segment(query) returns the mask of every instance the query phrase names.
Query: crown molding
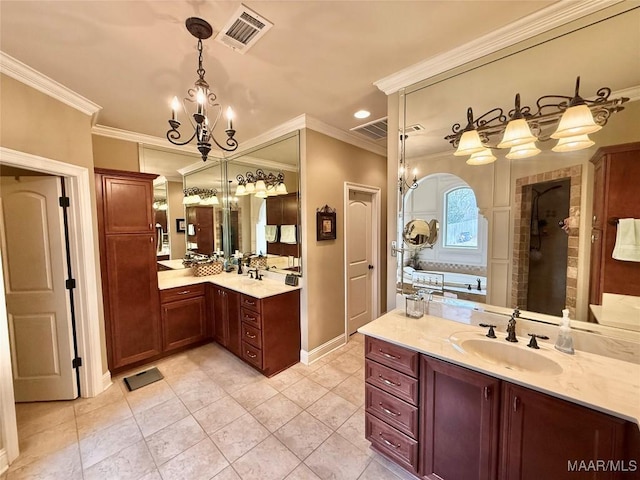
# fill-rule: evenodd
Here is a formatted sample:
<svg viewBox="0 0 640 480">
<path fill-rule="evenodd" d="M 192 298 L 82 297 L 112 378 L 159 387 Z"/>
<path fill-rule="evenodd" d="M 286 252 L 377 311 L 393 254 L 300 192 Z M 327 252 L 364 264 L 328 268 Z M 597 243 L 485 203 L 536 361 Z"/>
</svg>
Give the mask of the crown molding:
<svg viewBox="0 0 640 480">
<path fill-rule="evenodd" d="M 0 51 L 0 71 L 4 74 L 53 98 L 83 113 L 92 117 L 92 124 L 94 124 L 102 107 L 80 95 L 61 84 L 14 58 L 4 52 Z"/>
<path fill-rule="evenodd" d="M 374 82 L 375 86 L 388 95 L 392 94 L 403 88 L 470 62 L 573 21 L 624 1 L 625 0 L 587 0 L 578 2 L 569 1 L 565 2 L 559 2 L 476 39 L 463 45 L 420 62 Z"/>
<path fill-rule="evenodd" d="M 616 91 L 611 93 L 610 97 L 614 98 L 625 97 L 629 98 L 629 102 L 632 102 L 640 100 L 640 85 L 636 85 L 625 89 Z"/>
</svg>

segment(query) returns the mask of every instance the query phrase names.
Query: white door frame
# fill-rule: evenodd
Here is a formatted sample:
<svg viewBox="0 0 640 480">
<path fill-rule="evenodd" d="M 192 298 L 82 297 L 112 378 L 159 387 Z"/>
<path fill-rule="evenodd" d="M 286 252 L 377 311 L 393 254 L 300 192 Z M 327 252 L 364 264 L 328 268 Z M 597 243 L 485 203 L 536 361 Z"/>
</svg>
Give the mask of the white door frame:
<svg viewBox="0 0 640 480">
<path fill-rule="evenodd" d="M 3 164 L 58 176 L 66 177 L 71 206 L 69 213 L 69 236 L 71 263 L 76 281 L 76 289 L 74 293 L 78 354 L 82 359 L 82 366 L 79 370 L 81 397 L 94 397 L 104 390 L 102 367 L 97 276 L 95 260 L 95 249 L 90 174 L 87 168 L 66 163 L 6 148 L 0 146 L 0 160 Z M 4 375 L 0 377 L 0 395 L 0 417 L 2 421 L 2 437 L 7 441 L 5 445 L 10 463 L 15 457 L 11 455 L 18 452 L 15 418 L 15 406 L 9 397 L 13 398 L 13 390 L 12 375 Z M 3 287 L 2 292 L 2 301 L 3 305 L 0 309 L 0 346 L 9 345 L 7 322 Z M 11 363 L 9 350 L 2 347 L 0 357 L 0 370 L 3 374 L 8 367 L 10 373 Z M 6 419 L 13 419 L 13 424 Z"/>
<path fill-rule="evenodd" d="M 372 281 L 372 319 L 378 318 L 380 311 L 380 266 L 382 263 L 380 256 L 380 234 L 381 188 L 377 187 L 349 182 L 344 182 L 344 219 L 343 223 L 344 241 L 343 249 L 345 261 L 344 262 L 344 297 L 345 301 L 344 320 L 344 331 L 345 343 L 348 342 L 348 275 L 347 248 L 348 205 L 350 192 L 362 192 L 372 194 L 372 258 L 375 264 Z"/>
</svg>

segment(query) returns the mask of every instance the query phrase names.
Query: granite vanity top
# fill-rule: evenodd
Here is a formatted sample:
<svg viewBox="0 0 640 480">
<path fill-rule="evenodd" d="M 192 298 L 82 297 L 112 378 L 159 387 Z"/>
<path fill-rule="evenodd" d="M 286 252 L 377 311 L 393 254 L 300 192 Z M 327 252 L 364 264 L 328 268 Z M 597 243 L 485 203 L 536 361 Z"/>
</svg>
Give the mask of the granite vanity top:
<svg viewBox="0 0 640 480">
<path fill-rule="evenodd" d="M 224 272 L 216 275 L 196 277 L 192 275 L 191 269 L 183 269 L 176 271 L 159 272 L 158 277 L 158 285 L 160 290 L 181 287 L 203 283 L 210 283 L 260 299 L 300 289 L 300 286 L 290 286 L 284 284 L 284 276 L 279 276 L 282 280 L 264 277 L 261 281 L 251 279 L 247 276 Z"/>
<path fill-rule="evenodd" d="M 358 332 L 464 367 L 597 410 L 635 423 L 640 426 L 640 365 L 616 359 L 577 350 L 573 356 L 556 351 L 552 344 L 540 342 L 540 349 L 535 352 L 560 365 L 560 370 L 543 373 L 513 369 L 499 362 L 489 361 L 461 349 L 456 339 L 467 338 L 504 343 L 504 332 L 496 332 L 498 338 L 491 340 L 485 337 L 488 329 L 428 315 L 415 319 L 407 317 L 403 310 L 398 309 L 388 313 L 360 328 Z M 528 338 L 520 337 L 516 348 L 527 349 Z"/>
</svg>

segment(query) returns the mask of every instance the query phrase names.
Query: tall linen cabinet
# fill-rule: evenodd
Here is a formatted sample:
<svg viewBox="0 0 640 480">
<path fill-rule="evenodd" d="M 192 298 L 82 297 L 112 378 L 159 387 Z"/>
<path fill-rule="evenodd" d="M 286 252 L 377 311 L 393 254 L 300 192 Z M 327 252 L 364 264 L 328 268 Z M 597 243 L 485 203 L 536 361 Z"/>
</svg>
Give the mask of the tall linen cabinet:
<svg viewBox="0 0 640 480">
<path fill-rule="evenodd" d="M 153 180 L 157 175 L 101 169 L 95 169 L 96 197 L 98 220 L 100 255 L 108 363 L 111 371 L 116 372 L 130 365 L 142 362 L 161 353 L 162 346 L 158 292 L 156 248 L 153 209 Z"/>
</svg>

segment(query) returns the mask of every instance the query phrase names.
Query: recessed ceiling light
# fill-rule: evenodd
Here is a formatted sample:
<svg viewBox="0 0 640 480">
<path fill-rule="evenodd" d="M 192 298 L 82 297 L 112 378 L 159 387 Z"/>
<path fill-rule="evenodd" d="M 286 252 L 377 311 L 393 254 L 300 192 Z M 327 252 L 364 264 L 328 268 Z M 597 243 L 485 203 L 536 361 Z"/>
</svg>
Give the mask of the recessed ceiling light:
<svg viewBox="0 0 640 480">
<path fill-rule="evenodd" d="M 367 118 L 372 114 L 368 111 L 364 110 L 360 110 L 355 113 L 354 112 L 354 117 L 359 119 L 363 119 Z"/>
</svg>

